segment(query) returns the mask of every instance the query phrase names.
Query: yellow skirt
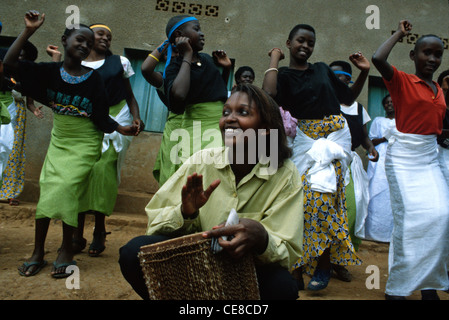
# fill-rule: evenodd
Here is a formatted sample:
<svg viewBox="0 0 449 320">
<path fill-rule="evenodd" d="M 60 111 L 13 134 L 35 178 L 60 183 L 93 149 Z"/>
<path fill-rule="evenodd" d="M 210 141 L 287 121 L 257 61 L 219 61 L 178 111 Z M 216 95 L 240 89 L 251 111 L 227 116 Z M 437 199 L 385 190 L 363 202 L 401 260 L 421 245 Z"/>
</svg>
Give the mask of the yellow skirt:
<svg viewBox="0 0 449 320">
<path fill-rule="evenodd" d="M 304 234 L 303 245 L 304 253 L 302 257 L 294 264 L 293 269 L 304 267 L 304 272 L 308 274 L 313 275 L 320 257 L 326 249 L 330 249 L 330 259 L 332 264 L 341 265 L 360 265 L 362 261 L 357 256 L 349 234 L 345 192 L 344 175 L 342 171 L 342 163 L 335 159 L 333 163 L 337 178 L 337 191 L 334 193 L 322 193 L 311 190 L 311 185 L 307 179 L 307 171 L 302 177 L 304 188 Z M 341 129 L 347 124 L 342 116 L 327 117 L 322 120 L 305 120 L 299 121 L 298 126 L 306 135 L 316 140 L 320 138 L 325 138 L 331 133 Z"/>
</svg>

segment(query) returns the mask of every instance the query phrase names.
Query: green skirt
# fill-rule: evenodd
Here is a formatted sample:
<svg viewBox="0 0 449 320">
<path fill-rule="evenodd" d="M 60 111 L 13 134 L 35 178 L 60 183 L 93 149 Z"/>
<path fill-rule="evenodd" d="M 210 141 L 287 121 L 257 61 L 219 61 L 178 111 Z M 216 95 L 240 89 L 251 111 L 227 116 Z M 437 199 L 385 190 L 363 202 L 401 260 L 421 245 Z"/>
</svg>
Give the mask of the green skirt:
<svg viewBox="0 0 449 320">
<path fill-rule="evenodd" d="M 36 219 L 46 218 L 59 219 L 70 226 L 77 227 L 79 208 L 81 197 L 85 192 L 90 173 L 94 165 L 101 156 L 101 149 L 103 133 L 99 131 L 92 121 L 88 118 L 54 114 L 54 117 L 50 143 L 40 176 L 40 197 L 37 205 L 36 214 Z"/>
<path fill-rule="evenodd" d="M 0 125 L 3 124 L 9 124 L 11 120 L 10 115 L 8 109 L 9 105 L 14 101 L 12 95 L 10 91 L 0 91 Z"/>
<path fill-rule="evenodd" d="M 118 187 L 119 183 L 118 178 L 118 162 L 119 154 L 115 149 L 112 142 L 110 142 L 109 147 L 106 151 L 101 154 L 101 158 L 95 163 L 89 176 L 88 185 L 80 201 L 80 212 L 94 211 L 102 213 L 107 216 L 111 215 L 114 209 L 118 192 Z M 116 105 L 109 108 L 109 114 L 115 118 L 123 108 L 129 108 L 125 100 Z M 123 148 L 122 152 L 126 152 L 128 148 Z"/>
<path fill-rule="evenodd" d="M 177 146 L 178 141 L 171 141 L 170 138 L 173 131 L 181 127 L 183 114 L 175 114 L 170 112 L 166 121 L 164 129 L 160 147 L 153 170 L 153 175 L 156 180 L 161 187 L 181 165 L 179 163 L 175 163 L 170 160 L 170 154 L 171 150 Z"/>
<path fill-rule="evenodd" d="M 191 155 L 196 152 L 208 148 L 221 147 L 223 144 L 219 124 L 223 109 L 223 102 L 208 102 L 188 106 L 183 115 L 178 115 L 170 113 L 164 129 L 161 145 L 153 171 L 153 175 L 158 182 L 161 187 Z"/>
<path fill-rule="evenodd" d="M 223 140 L 219 126 L 219 122 L 223 112 L 223 102 L 219 101 L 220 102 L 214 102 L 202 103 L 188 106 L 184 112 L 181 126 L 188 134 L 189 139 L 181 139 L 179 146 L 179 158 L 183 164 L 190 156 L 199 151 L 208 148 L 217 148 L 223 146 Z"/>
</svg>

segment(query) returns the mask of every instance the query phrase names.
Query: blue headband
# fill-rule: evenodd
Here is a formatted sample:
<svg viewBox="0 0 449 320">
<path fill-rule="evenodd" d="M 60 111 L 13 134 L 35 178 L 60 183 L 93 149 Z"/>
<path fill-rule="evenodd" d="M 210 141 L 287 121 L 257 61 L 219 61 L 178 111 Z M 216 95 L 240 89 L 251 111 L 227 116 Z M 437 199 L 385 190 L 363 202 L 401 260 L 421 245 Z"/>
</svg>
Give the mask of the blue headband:
<svg viewBox="0 0 449 320">
<path fill-rule="evenodd" d="M 334 71 L 335 74 L 338 75 L 340 74 L 348 76 L 352 79 L 352 75 L 349 73 L 342 71 Z M 350 83 L 353 83 L 351 80 Z"/>
<path fill-rule="evenodd" d="M 165 71 L 169 63 L 170 65 L 173 48 L 172 44 L 169 41 L 174 31 L 182 25 L 188 22 L 192 21 L 196 21 L 198 20 L 194 17 L 188 17 L 183 19 L 174 25 L 171 29 L 168 35 L 168 44 L 169 42 L 167 53 L 167 61 L 164 70 L 163 77 L 165 80 Z"/>
</svg>

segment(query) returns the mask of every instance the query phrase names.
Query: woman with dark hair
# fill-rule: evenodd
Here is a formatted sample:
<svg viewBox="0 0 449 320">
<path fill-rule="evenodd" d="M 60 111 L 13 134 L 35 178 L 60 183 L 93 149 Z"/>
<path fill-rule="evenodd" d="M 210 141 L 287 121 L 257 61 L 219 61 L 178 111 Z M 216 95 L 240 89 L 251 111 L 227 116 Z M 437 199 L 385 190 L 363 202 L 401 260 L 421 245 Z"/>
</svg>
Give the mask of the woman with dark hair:
<svg viewBox="0 0 449 320">
<path fill-rule="evenodd" d="M 270 60 L 269 68 L 265 71 L 263 89 L 270 94 L 283 109 L 290 112 L 292 117 L 298 120 L 297 134 L 293 143 L 293 159 L 304 182 L 305 202 L 298 205 L 304 205 L 304 253 L 292 267 L 296 276 L 301 282 L 303 271 L 313 276 L 308 285 L 309 290 L 320 290 L 327 287 L 331 274 L 331 264 L 343 266 L 361 264 L 350 238 L 345 201 L 345 187 L 344 180 L 350 159 L 351 147 L 351 137 L 348 125 L 340 110 L 340 103 L 351 105 L 362 89 L 360 85 L 349 87 L 337 78 L 329 66 L 320 62 L 311 64 L 308 60 L 314 51 L 316 40 L 315 30 L 311 25 L 299 24 L 294 27 L 289 34 L 286 44 L 290 54 L 289 66 L 279 68 L 279 61 L 285 57 L 281 49 L 275 48 L 269 52 Z M 356 60 L 354 64 L 363 69 L 363 61 Z"/>
<path fill-rule="evenodd" d="M 231 96 L 224 105 L 220 122 L 220 128 L 225 147 L 203 150 L 192 155 L 168 181 L 156 193 L 146 208 L 149 221 L 146 235 L 134 238 L 120 249 L 120 267 L 125 278 L 142 298 L 147 299 L 148 295 L 137 254 L 141 246 L 165 240 L 174 237 L 204 231 L 204 238 L 218 238 L 219 245 L 236 259 L 249 254 L 255 254 L 260 294 L 262 299 L 297 299 L 299 286 L 288 270 L 299 256 L 302 248 L 303 208 L 297 204 L 303 202 L 303 187 L 297 170 L 289 158 L 292 153 L 288 146 L 278 105 L 263 90 L 248 84 L 241 84 L 234 89 Z M 233 208 L 238 214 L 240 223 L 230 226 L 222 225 Z M 223 240 L 221 236 L 232 236 L 232 240 Z M 255 154 L 249 149 L 256 150 Z"/>
<path fill-rule="evenodd" d="M 166 67 L 163 74 L 164 90 L 167 106 L 170 111 L 169 122 L 164 130 L 164 135 L 158 157 L 157 174 L 159 185 L 163 185 L 168 178 L 173 174 L 190 155 L 201 149 L 220 146 L 222 142 L 220 136 L 218 125 L 224 101 L 226 101 L 227 95 L 226 83 L 228 79 L 231 62 L 224 51 L 213 51 L 214 59 L 209 55 L 201 52 L 204 46 L 205 38 L 198 20 L 192 16 L 181 15 L 171 18 L 167 24 L 166 31 L 168 42 Z M 224 68 L 222 75 L 217 67 L 215 61 Z M 173 46 L 176 46 L 177 56 L 173 57 Z"/>
<path fill-rule="evenodd" d="M 86 213 L 92 213 L 95 217 L 95 227 L 93 235 L 93 240 L 90 245 L 88 254 L 92 257 L 98 257 L 105 249 L 106 230 L 105 223 L 105 217 L 111 215 L 114 209 L 120 181 L 120 171 L 133 136 L 127 136 L 116 133 L 105 134 L 103 141 L 102 155 L 93 168 L 89 180 L 89 186 L 82 198 L 78 220 L 78 227 L 74 233 L 73 248 L 75 253 L 79 253 L 86 247 L 87 241 L 83 236 Z M 106 24 L 97 23 L 88 26 L 94 33 L 95 43 L 88 57 L 83 61 L 81 65 L 97 70 L 102 77 L 106 87 L 110 116 L 119 123 L 123 125 L 132 124 L 139 128 L 135 135 L 138 135 L 144 126 L 140 116 L 139 108 L 132 89 L 129 78 L 134 75 L 134 71 L 129 60 L 125 56 L 114 55 L 110 49 L 112 38 L 112 31 Z M 59 61 L 61 56 L 56 46 L 49 45 L 46 52 L 52 57 L 53 61 Z"/>
<path fill-rule="evenodd" d="M 255 79 L 255 73 L 254 71 L 251 67 L 247 66 L 242 66 L 236 71 L 235 76 L 235 81 L 236 85 L 243 83 L 246 83 L 253 84 L 253 83 Z"/>
<path fill-rule="evenodd" d="M 36 275 L 46 264 L 45 257 L 45 241 L 51 219 L 62 219 L 63 241 L 51 273 L 54 278 L 69 277 L 68 267 L 75 264 L 72 245 L 73 233 L 78 223 L 79 205 L 93 166 L 100 157 L 103 133 L 111 133 L 115 131 L 125 135 L 134 135 L 138 128 L 134 125 L 123 126 L 109 117 L 105 90 L 102 78 L 95 70 L 85 67 L 80 63 L 89 55 L 94 43 L 94 32 L 83 24 L 77 29 L 66 29 L 61 39 L 64 49 L 64 62 L 36 63 L 18 59 L 24 44 L 44 23 L 45 15 L 33 10 L 25 14 L 25 28 L 10 47 L 5 57 L 5 73 L 20 82 L 22 93 L 51 108 L 54 113 L 52 135 L 40 177 L 40 195 L 36 210 L 35 242 L 32 256 L 19 267 L 19 274 L 26 277 Z"/>
<path fill-rule="evenodd" d="M 127 150 L 132 140 L 132 136 L 127 136 L 116 133 L 105 134 L 103 141 L 102 156 L 95 164 L 89 178 L 89 186 L 82 198 L 77 230 L 75 232 L 73 242 L 75 252 L 80 252 L 86 245 L 86 241 L 83 237 L 85 213 L 93 213 L 95 217 L 95 228 L 93 234 L 93 240 L 90 245 L 88 253 L 90 257 L 97 257 L 104 251 L 106 234 L 105 217 L 112 214 L 116 201 L 120 179 L 121 168 L 125 158 Z M 110 116 L 122 125 L 134 125 L 139 128 L 137 135 L 143 130 L 144 125 L 140 118 L 139 107 L 132 90 L 129 78 L 135 74 L 130 62 L 126 57 L 112 54 L 110 47 L 112 39 L 112 30 L 105 24 L 94 24 L 89 26 L 94 33 L 95 41 L 94 46 L 89 56 L 81 63 L 85 66 L 97 70 L 103 79 L 108 98 L 109 112 Z"/>
</svg>

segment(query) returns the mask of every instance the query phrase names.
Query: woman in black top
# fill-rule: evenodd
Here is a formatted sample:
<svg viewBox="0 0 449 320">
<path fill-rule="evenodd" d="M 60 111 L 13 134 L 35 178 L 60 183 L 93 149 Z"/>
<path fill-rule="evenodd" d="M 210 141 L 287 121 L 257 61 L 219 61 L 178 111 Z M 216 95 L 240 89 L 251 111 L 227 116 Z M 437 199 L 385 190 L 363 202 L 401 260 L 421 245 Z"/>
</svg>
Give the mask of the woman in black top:
<svg viewBox="0 0 449 320">
<path fill-rule="evenodd" d="M 170 43 L 167 54 L 168 60 L 163 74 L 164 90 L 167 106 L 170 111 L 170 116 L 164 130 L 164 138 L 158 157 L 159 162 L 157 175 L 160 186 L 171 176 L 190 155 L 204 148 L 218 147 L 222 145 L 221 135 L 218 125 L 224 103 L 227 98 L 227 90 L 226 85 L 231 65 L 231 61 L 223 51 L 214 51 L 213 58 L 209 55 L 201 52 L 204 46 L 205 39 L 198 20 L 191 16 L 175 16 L 169 20 L 166 29 L 167 38 Z M 178 56 L 172 57 L 172 45 L 176 45 Z M 216 63 L 223 67 L 223 74 L 217 68 Z M 171 138 L 169 143 L 165 143 L 165 137 Z M 170 136 L 166 135 L 166 130 L 170 132 Z"/>
<path fill-rule="evenodd" d="M 263 88 L 277 101 L 280 106 L 298 120 L 298 128 L 293 147 L 293 160 L 303 178 L 305 194 L 304 213 L 305 218 L 304 241 L 304 256 L 293 266 L 294 274 L 302 280 L 302 270 L 314 276 L 308 285 L 308 290 L 320 290 L 326 287 L 330 278 L 331 263 L 339 265 L 352 265 L 362 263 L 356 254 L 350 239 L 346 214 L 344 177 L 350 157 L 351 147 L 351 139 L 348 127 L 340 109 L 340 103 L 351 104 L 359 94 L 362 88 L 358 86 L 349 87 L 338 79 L 329 66 L 320 62 L 312 64 L 307 62 L 314 50 L 316 39 L 315 28 L 301 23 L 292 29 L 286 43 L 290 53 L 290 62 L 288 67 L 279 68 L 279 61 L 285 57 L 281 49 L 275 48 L 269 52 L 270 60 L 269 68 L 265 73 Z M 321 161 L 309 156 L 309 151 L 314 152 L 315 156 L 325 155 L 330 157 Z M 321 172 L 326 172 L 326 178 L 322 178 Z"/>
<path fill-rule="evenodd" d="M 105 91 L 102 79 L 96 71 L 82 66 L 81 63 L 89 54 L 94 42 L 93 31 L 81 24 L 79 29 L 67 29 L 62 37 L 62 42 L 65 49 L 64 61 L 59 63 L 36 63 L 18 60 L 19 54 L 26 40 L 43 24 L 45 15 L 41 15 L 36 11 L 28 11 L 25 16 L 25 29 L 11 46 L 4 60 L 7 75 L 15 77 L 22 87 L 22 93 L 53 109 L 54 113 L 52 136 L 40 178 L 40 196 L 36 211 L 36 224 L 35 247 L 31 258 L 19 268 L 19 273 L 24 276 L 31 276 L 36 274 L 46 265 L 44 245 L 50 219 L 61 219 L 63 223 L 63 242 L 56 260 L 53 264 L 52 276 L 58 279 L 71 275 L 65 271 L 68 266 L 76 264 L 73 260 L 72 237 L 77 224 L 79 202 L 92 168 L 100 156 L 103 133 L 117 131 L 125 135 L 134 135 L 137 130 L 137 126 L 121 126 L 109 117 Z"/>
</svg>

